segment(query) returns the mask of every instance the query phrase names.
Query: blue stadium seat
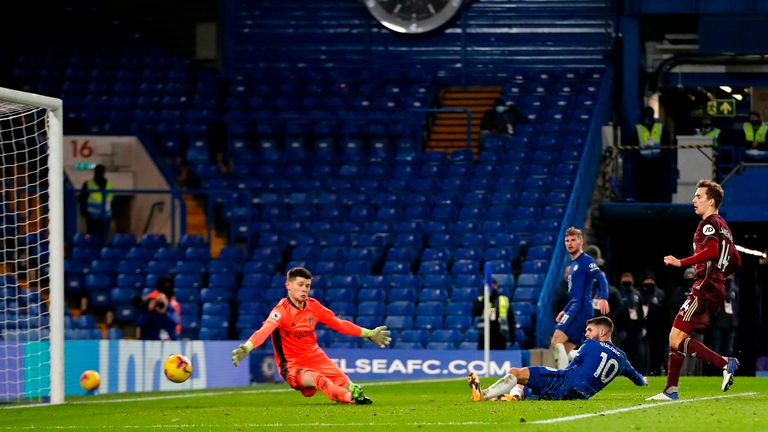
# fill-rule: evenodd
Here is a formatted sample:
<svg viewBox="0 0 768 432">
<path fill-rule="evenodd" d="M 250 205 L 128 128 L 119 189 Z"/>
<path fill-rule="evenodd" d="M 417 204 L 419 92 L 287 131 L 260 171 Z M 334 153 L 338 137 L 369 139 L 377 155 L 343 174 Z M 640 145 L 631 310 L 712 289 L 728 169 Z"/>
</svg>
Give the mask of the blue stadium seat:
<svg viewBox="0 0 768 432">
<path fill-rule="evenodd" d="M 390 288 L 390 286 L 386 278 L 382 275 L 367 275 L 360 278 L 360 283 L 361 291 L 366 290 L 374 290 L 381 291 Z"/>
<path fill-rule="evenodd" d="M 118 248 L 129 249 L 137 244 L 137 240 L 134 234 L 128 233 L 114 233 L 110 245 Z"/>
<path fill-rule="evenodd" d="M 332 287 L 325 290 L 325 301 L 330 302 L 339 302 L 341 301 L 354 302 L 356 296 L 354 288 L 345 287 L 339 288 L 334 288 Z"/>
<path fill-rule="evenodd" d="M 519 287 L 514 291 L 513 298 L 513 302 L 538 302 L 539 294 L 540 292 L 538 288 Z"/>
<path fill-rule="evenodd" d="M 110 291 L 110 297 L 112 302 L 116 305 L 126 305 L 132 307 L 131 303 L 134 298 L 141 295 L 141 290 L 133 288 L 112 288 Z"/>
<path fill-rule="evenodd" d="M 347 301 L 329 301 L 328 308 L 332 310 L 335 314 L 344 318 L 345 319 L 353 319 L 357 312 L 357 308 L 354 302 Z"/>
<path fill-rule="evenodd" d="M 383 275 L 402 274 L 410 274 L 411 270 L 411 267 L 408 263 L 400 261 L 387 261 L 384 265 L 382 272 Z"/>
<path fill-rule="evenodd" d="M 208 288 L 222 288 L 227 290 L 234 291 L 237 287 L 237 282 L 235 274 L 229 273 L 215 273 L 210 275 L 208 282 Z"/>
<path fill-rule="evenodd" d="M 376 301 L 365 301 L 358 303 L 357 309 L 357 315 L 374 315 L 379 316 L 384 315 L 385 311 L 384 303 Z"/>
<path fill-rule="evenodd" d="M 549 260 L 537 259 L 530 259 L 523 262 L 522 269 L 522 273 L 545 273 L 548 269 L 549 264 Z"/>
<path fill-rule="evenodd" d="M 127 274 L 117 274 L 117 287 L 124 288 L 140 289 L 144 287 L 144 278 L 140 274 L 134 273 Z"/>
<path fill-rule="evenodd" d="M 377 327 L 381 325 L 385 322 L 383 315 L 358 315 L 355 319 L 355 323 L 360 326 L 365 328 L 369 328 L 369 329 Z"/>
<path fill-rule="evenodd" d="M 506 260 L 493 260 L 491 261 L 487 261 L 486 264 L 492 273 L 511 273 L 511 263 Z"/>
<path fill-rule="evenodd" d="M 271 282 L 269 274 L 252 273 L 248 273 L 243 276 L 243 279 L 241 285 L 242 288 L 256 288 L 265 289 L 269 287 Z"/>
<path fill-rule="evenodd" d="M 174 276 L 174 286 L 177 288 L 194 288 L 198 289 L 202 288 L 203 282 L 203 277 L 199 274 L 178 274 Z"/>
<path fill-rule="evenodd" d="M 435 342 L 447 342 L 455 345 L 462 340 L 462 336 L 461 332 L 457 329 L 438 329 L 432 331 L 429 340 Z"/>
<path fill-rule="evenodd" d="M 384 323 L 387 327 L 394 330 L 398 330 L 411 329 L 413 326 L 413 317 L 410 315 L 388 315 L 385 320 Z"/>
<path fill-rule="evenodd" d="M 138 245 L 143 248 L 151 250 L 156 249 L 167 246 L 168 242 L 166 236 L 163 234 L 153 234 L 147 233 L 142 235 Z"/>
<path fill-rule="evenodd" d="M 359 303 L 366 302 L 383 302 L 385 299 L 385 295 L 383 290 L 378 288 L 361 288 L 358 292 L 357 298 Z"/>
<path fill-rule="evenodd" d="M 216 303 L 202 302 L 202 315 L 214 315 L 229 316 L 231 311 L 229 305 L 225 303 Z"/>
<path fill-rule="evenodd" d="M 449 298 L 447 291 L 447 289 L 431 288 L 424 288 L 419 292 L 418 299 L 420 302 L 439 301 L 444 301 Z"/>
<path fill-rule="evenodd" d="M 183 302 L 196 303 L 200 301 L 200 291 L 198 288 L 186 287 L 180 287 L 176 286 L 174 290 L 174 294 L 176 298 L 180 303 Z"/>
<path fill-rule="evenodd" d="M 483 283 L 483 277 L 479 274 L 472 275 L 470 274 L 460 274 L 454 276 L 454 287 L 482 287 Z"/>
<path fill-rule="evenodd" d="M 391 301 L 387 306 L 387 315 L 413 315 L 415 311 L 414 305 L 412 301 Z"/>
<path fill-rule="evenodd" d="M 85 276 L 85 287 L 87 292 L 96 291 L 104 291 L 113 288 L 113 278 L 106 274 L 89 274 Z"/>
<path fill-rule="evenodd" d="M 147 263 L 147 259 L 126 259 L 119 262 L 116 268 L 117 273 L 126 274 L 139 274 L 143 273 Z M 65 268 L 66 273 L 71 273 L 71 269 Z"/>
<path fill-rule="evenodd" d="M 443 315 L 444 311 L 443 301 L 424 301 L 419 303 L 416 309 L 416 315 Z"/>
<path fill-rule="evenodd" d="M 451 301 L 447 305 L 445 311 L 446 317 L 452 315 L 460 316 L 462 315 L 466 316 L 471 317 L 472 309 L 474 298 L 469 301 L 465 301 L 454 299 L 452 294 Z"/>
<path fill-rule="evenodd" d="M 228 302 L 233 295 L 230 291 L 222 288 L 203 288 L 200 292 L 200 302 L 209 302 L 213 303 L 220 302 Z"/>
<path fill-rule="evenodd" d="M 531 286 L 538 287 L 542 286 L 544 281 L 545 275 L 544 273 L 523 273 L 518 276 L 517 282 L 518 286 Z"/>
<path fill-rule="evenodd" d="M 412 328 L 431 330 L 440 329 L 442 328 L 442 315 L 417 315 Z"/>
<path fill-rule="evenodd" d="M 475 274 L 479 273 L 479 262 L 474 260 L 458 260 L 453 262 L 451 269 L 451 275 L 466 274 Z"/>
<path fill-rule="evenodd" d="M 423 289 L 446 289 L 452 285 L 452 281 L 450 276 L 444 273 L 434 273 L 423 275 L 422 286 Z"/>
<path fill-rule="evenodd" d="M 424 261 L 419 264 L 418 273 L 422 275 L 431 274 L 443 274 L 447 273 L 447 266 L 446 262 L 442 261 Z"/>
</svg>

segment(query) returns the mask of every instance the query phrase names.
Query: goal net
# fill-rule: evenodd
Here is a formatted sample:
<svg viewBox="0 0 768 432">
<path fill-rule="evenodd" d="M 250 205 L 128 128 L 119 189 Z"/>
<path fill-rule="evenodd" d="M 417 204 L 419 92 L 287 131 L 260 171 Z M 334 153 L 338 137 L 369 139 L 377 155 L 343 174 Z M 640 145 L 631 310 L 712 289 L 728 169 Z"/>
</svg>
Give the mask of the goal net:
<svg viewBox="0 0 768 432">
<path fill-rule="evenodd" d="M 8 89 L 0 88 L 0 364 L 0 403 L 63 402 L 63 326 L 63 224 L 62 113 L 60 100 Z"/>
</svg>

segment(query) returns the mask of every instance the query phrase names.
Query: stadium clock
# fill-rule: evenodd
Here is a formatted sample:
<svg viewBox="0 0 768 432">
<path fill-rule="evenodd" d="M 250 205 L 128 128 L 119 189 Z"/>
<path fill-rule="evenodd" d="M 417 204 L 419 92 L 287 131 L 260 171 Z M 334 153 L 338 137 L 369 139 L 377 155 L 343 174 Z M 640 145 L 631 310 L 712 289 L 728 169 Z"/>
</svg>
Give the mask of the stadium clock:
<svg viewBox="0 0 768 432">
<path fill-rule="evenodd" d="M 393 31 L 406 34 L 415 34 L 424 33 L 436 29 L 450 20 L 459 10 L 464 0 L 364 0 L 369 12 L 383 25 Z"/>
</svg>

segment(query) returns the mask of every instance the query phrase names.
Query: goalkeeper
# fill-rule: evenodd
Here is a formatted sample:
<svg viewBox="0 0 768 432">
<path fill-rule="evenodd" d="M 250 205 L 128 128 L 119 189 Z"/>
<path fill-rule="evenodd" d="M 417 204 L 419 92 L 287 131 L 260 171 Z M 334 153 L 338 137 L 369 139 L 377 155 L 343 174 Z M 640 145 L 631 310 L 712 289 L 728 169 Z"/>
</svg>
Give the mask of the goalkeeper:
<svg viewBox="0 0 768 432">
<path fill-rule="evenodd" d="M 340 333 L 367 338 L 382 348 L 386 347 L 391 341 L 390 332 L 384 325 L 371 330 L 360 327 L 351 322 L 336 317 L 334 313 L 309 296 L 312 274 L 306 268 L 296 267 L 288 270 L 286 283 L 287 297 L 278 302 L 260 328 L 253 333 L 248 340 L 232 351 L 232 361 L 235 366 L 248 355 L 250 351 L 259 346 L 271 335 L 274 348 L 275 361 L 281 376 L 292 388 L 300 391 L 306 397 L 311 397 L 319 390 L 332 400 L 343 403 L 372 404 L 371 398 L 366 397 L 361 387 L 353 382 L 331 361 L 323 350 L 318 346 L 315 328 L 318 323 L 322 323 Z"/>
</svg>

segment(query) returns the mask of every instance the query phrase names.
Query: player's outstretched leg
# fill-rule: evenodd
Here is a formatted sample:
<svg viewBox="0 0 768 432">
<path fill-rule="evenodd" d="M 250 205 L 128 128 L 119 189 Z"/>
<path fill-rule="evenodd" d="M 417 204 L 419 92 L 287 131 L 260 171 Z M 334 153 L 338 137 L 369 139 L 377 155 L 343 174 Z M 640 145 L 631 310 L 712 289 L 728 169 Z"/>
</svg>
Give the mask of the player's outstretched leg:
<svg viewBox="0 0 768 432">
<path fill-rule="evenodd" d="M 326 395 L 331 400 L 344 403 L 352 403 L 352 397 L 351 392 L 343 387 L 337 386 L 328 378 L 320 374 L 315 373 L 315 387 Z"/>
<path fill-rule="evenodd" d="M 480 385 L 479 379 L 474 372 L 470 372 L 467 379 L 471 392 L 472 400 L 476 401 L 480 401 L 484 400 L 484 396 L 483 391 Z"/>
<path fill-rule="evenodd" d="M 364 394 L 362 387 L 354 383 L 350 382 L 348 388 L 351 394 L 352 400 L 355 404 L 362 405 L 372 404 L 374 402 Z"/>
<path fill-rule="evenodd" d="M 484 395 L 485 399 L 493 399 L 498 398 L 509 393 L 516 387 L 517 383 L 517 377 L 510 374 L 508 374 L 503 377 L 497 381 L 485 390 Z"/>
<path fill-rule="evenodd" d="M 733 357 L 728 357 L 726 366 L 723 369 L 723 379 L 721 387 L 722 391 L 727 391 L 733 383 L 733 377 L 736 371 L 740 365 L 737 359 Z"/>
</svg>

